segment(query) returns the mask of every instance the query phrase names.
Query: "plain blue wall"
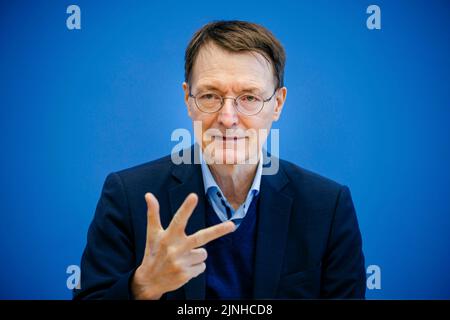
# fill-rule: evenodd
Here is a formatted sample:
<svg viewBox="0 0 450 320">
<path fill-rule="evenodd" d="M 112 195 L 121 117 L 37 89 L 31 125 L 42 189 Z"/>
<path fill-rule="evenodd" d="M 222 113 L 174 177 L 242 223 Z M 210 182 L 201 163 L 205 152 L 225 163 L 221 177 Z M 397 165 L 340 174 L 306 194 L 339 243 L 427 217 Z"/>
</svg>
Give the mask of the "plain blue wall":
<svg viewBox="0 0 450 320">
<path fill-rule="evenodd" d="M 450 131 L 449 127 L 450 89 L 450 1 L 280 1 L 121 1 L 49 1 L 2 1 L 0 7 L 0 141 L 1 151 L 0 180 L 1 188 L 0 215 L 0 298 L 63 299 L 72 297 L 66 286 L 66 266 L 79 263 L 87 232 L 104 179 L 108 173 L 151 160 L 169 153 L 174 145 L 169 138 L 173 129 L 183 127 L 192 129 L 184 107 L 181 88 L 184 72 L 184 49 L 192 33 L 207 21 L 218 19 L 243 19 L 263 24 L 275 33 L 287 50 L 286 82 L 288 97 L 282 117 L 275 127 L 280 129 L 281 157 L 348 185 L 352 192 L 362 231 L 367 264 L 380 265 L 382 273 L 382 289 L 367 291 L 368 298 L 450 298 L 449 240 L 450 220 Z M 366 9 L 372 3 L 381 7 L 382 30 L 366 29 Z M 66 29 L 66 7 L 71 4 L 80 5 L 82 30 Z"/>
</svg>

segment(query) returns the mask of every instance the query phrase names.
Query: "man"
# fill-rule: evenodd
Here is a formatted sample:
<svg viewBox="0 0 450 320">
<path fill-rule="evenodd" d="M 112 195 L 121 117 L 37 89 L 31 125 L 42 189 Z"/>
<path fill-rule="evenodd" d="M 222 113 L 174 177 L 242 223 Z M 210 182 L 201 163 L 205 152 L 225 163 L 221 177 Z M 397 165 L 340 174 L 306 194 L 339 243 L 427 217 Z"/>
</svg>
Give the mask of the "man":
<svg viewBox="0 0 450 320">
<path fill-rule="evenodd" d="M 200 155 L 201 162 L 175 164 L 173 155 L 126 170 L 110 174 L 107 178 L 90 228 L 81 266 L 81 289 L 75 292 L 75 298 L 138 299 L 228 299 L 327 298 L 365 298 L 365 272 L 361 237 L 355 212 L 348 188 L 280 159 L 277 174 L 265 175 L 261 148 L 274 121 L 279 119 L 288 92 L 283 83 L 285 59 L 284 49 L 271 32 L 259 25 L 240 21 L 221 21 L 207 24 L 194 35 L 186 49 L 184 95 L 188 113 L 192 120 L 202 127 L 195 132 L 197 144 L 183 152 Z"/>
</svg>

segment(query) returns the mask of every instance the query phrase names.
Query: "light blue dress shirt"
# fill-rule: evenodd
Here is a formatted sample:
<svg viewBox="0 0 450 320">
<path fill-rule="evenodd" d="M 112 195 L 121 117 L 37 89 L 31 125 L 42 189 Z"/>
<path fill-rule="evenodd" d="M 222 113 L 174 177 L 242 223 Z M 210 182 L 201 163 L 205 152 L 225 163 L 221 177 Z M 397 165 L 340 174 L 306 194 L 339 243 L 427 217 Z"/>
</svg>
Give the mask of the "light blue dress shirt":
<svg viewBox="0 0 450 320">
<path fill-rule="evenodd" d="M 239 208 L 235 210 L 228 201 L 217 184 L 209 168 L 202 156 L 202 152 L 200 152 L 201 167 L 203 178 L 205 193 L 210 204 L 220 220 L 220 221 L 224 222 L 231 219 L 236 225 L 237 228 L 245 216 L 254 197 L 259 193 L 262 173 L 262 151 L 260 155 L 256 173 L 252 184 L 245 201 Z"/>
</svg>

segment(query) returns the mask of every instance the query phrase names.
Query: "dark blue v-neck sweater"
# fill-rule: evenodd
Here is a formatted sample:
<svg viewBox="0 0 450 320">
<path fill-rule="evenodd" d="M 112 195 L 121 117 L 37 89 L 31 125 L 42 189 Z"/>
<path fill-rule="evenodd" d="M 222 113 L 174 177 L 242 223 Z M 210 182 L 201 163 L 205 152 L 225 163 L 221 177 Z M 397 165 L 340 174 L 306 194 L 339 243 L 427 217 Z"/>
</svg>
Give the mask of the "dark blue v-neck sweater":
<svg viewBox="0 0 450 320">
<path fill-rule="evenodd" d="M 237 230 L 232 233 L 217 239 L 207 244 L 205 247 L 208 253 L 208 257 L 206 261 L 206 299 L 251 299 L 253 288 L 253 273 L 256 238 L 257 213 L 259 209 L 259 194 L 252 201 L 245 216 Z M 207 200 L 206 203 L 206 225 L 211 226 L 221 222 Z"/>
</svg>

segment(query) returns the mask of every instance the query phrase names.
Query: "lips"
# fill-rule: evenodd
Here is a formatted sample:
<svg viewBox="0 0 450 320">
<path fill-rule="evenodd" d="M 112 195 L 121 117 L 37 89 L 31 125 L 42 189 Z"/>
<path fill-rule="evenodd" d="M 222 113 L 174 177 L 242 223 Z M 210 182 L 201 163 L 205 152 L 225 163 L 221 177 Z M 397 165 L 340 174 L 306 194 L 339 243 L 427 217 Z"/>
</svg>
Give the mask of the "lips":
<svg viewBox="0 0 450 320">
<path fill-rule="evenodd" d="M 245 137 L 241 137 L 233 136 L 229 137 L 223 136 L 215 136 L 216 139 L 220 139 L 224 141 L 235 141 L 243 139 L 247 138 Z"/>
</svg>

